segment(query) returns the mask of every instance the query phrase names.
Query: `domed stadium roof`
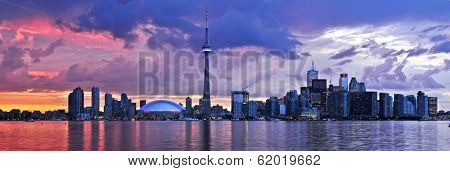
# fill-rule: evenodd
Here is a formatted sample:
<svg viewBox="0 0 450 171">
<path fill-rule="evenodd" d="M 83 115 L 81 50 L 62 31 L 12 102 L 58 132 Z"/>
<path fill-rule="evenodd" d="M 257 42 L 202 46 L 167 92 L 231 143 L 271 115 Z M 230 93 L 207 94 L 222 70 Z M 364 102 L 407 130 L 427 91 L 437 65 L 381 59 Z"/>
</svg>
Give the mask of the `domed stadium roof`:
<svg viewBox="0 0 450 171">
<path fill-rule="evenodd" d="M 176 103 L 168 100 L 156 100 L 147 104 L 140 108 L 141 111 L 146 112 L 180 112 L 186 109 L 183 108 L 183 107 Z"/>
</svg>

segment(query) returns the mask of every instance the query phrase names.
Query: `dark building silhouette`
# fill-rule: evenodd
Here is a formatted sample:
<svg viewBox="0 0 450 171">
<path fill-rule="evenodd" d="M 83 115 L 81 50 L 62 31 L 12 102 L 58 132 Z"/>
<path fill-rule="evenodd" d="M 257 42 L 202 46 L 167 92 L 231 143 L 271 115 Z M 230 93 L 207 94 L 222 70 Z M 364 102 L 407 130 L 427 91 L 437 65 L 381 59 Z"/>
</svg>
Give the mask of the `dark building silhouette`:
<svg viewBox="0 0 450 171">
<path fill-rule="evenodd" d="M 387 93 L 379 93 L 379 109 L 378 114 L 379 112 L 379 118 L 389 118 L 393 116 L 392 109 L 392 97 Z"/>
<path fill-rule="evenodd" d="M 415 115 L 417 114 L 417 100 L 415 96 L 413 95 L 410 95 L 406 96 L 406 101 L 405 114 L 414 116 Z"/>
<path fill-rule="evenodd" d="M 97 87 L 92 87 L 91 94 L 92 92 L 91 97 L 91 108 L 92 106 L 91 113 L 92 117 L 94 117 L 98 115 L 99 114 L 100 104 L 100 89 Z"/>
<path fill-rule="evenodd" d="M 146 100 L 140 100 L 139 104 L 141 104 L 139 106 L 140 108 L 146 105 L 146 103 L 147 105 Z"/>
<path fill-rule="evenodd" d="M 286 116 L 289 117 L 296 117 L 296 116 L 298 113 L 298 104 L 299 106 L 298 98 L 298 94 L 296 90 L 292 90 L 287 93 L 285 98 L 286 112 Z"/>
<path fill-rule="evenodd" d="M 266 117 L 270 118 L 274 118 L 279 115 L 277 114 L 278 102 L 278 98 L 276 97 L 270 97 L 270 98 L 266 100 L 265 109 Z"/>
<path fill-rule="evenodd" d="M 348 92 L 343 87 L 339 86 L 334 86 L 330 84 L 328 92 L 328 101 L 327 106 L 328 112 L 331 118 L 341 119 L 348 118 L 349 113 L 348 96 Z"/>
<path fill-rule="evenodd" d="M 394 100 L 393 109 L 393 113 L 394 117 L 399 117 L 405 115 L 405 104 L 406 100 L 404 95 L 400 94 L 394 94 Z"/>
<path fill-rule="evenodd" d="M 326 79 L 315 79 L 313 80 L 312 81 L 312 88 L 310 92 L 311 96 L 311 100 L 310 100 L 312 107 L 314 107 L 316 108 L 322 113 L 326 112 L 327 100 L 327 86 Z"/>
<path fill-rule="evenodd" d="M 69 95 L 68 100 L 68 110 L 70 119 L 73 120 L 77 118 L 77 116 L 78 116 L 84 112 L 84 92 L 80 87 L 76 87 Z"/>
<path fill-rule="evenodd" d="M 350 107 L 350 117 L 352 118 L 365 119 L 369 119 L 377 117 L 377 113 L 378 109 L 377 108 L 377 92 L 359 92 L 357 93 L 351 93 L 349 101 Z"/>
<path fill-rule="evenodd" d="M 417 94 L 417 115 L 423 119 L 427 119 L 429 118 L 428 107 L 428 96 L 427 96 L 421 91 L 420 90 Z"/>
<path fill-rule="evenodd" d="M 231 102 L 231 111 L 233 119 L 241 119 L 246 117 L 246 114 L 248 110 L 245 109 L 245 106 L 246 108 L 249 101 L 249 92 L 243 90 L 241 91 L 232 91 L 231 94 L 232 101 Z"/>
<path fill-rule="evenodd" d="M 438 118 L 437 117 L 438 111 L 438 101 L 437 97 L 428 97 L 428 112 L 430 117 L 434 119 Z"/>
<path fill-rule="evenodd" d="M 113 118 L 113 103 L 114 105 L 112 94 L 108 93 L 106 93 L 105 96 L 104 113 L 104 119 L 108 120 L 112 120 Z"/>
</svg>

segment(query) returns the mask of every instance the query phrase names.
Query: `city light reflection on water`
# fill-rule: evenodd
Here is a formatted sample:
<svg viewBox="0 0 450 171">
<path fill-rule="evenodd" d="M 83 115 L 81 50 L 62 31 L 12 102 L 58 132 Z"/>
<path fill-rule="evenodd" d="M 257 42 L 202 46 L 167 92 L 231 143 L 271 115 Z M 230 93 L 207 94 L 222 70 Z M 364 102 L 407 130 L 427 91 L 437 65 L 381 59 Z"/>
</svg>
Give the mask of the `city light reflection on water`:
<svg viewBox="0 0 450 171">
<path fill-rule="evenodd" d="M 360 150 L 450 150 L 450 129 L 447 122 L 387 121 L 379 121 L 305 122 L 227 121 L 168 121 L 104 122 L 100 121 L 82 122 L 45 121 L 43 122 L 0 122 L 0 150 L 63 150 L 111 150 L 115 151 L 130 150 L 156 150 L 160 151 L 175 150 L 270 150 Z"/>
</svg>

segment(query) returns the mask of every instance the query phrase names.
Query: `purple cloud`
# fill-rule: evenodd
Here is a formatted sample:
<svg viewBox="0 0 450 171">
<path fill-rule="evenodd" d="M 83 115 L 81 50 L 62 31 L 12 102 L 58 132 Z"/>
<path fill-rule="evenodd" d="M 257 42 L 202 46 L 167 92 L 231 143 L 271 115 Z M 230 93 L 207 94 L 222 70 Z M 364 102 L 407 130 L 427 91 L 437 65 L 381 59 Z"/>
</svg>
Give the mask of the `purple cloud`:
<svg viewBox="0 0 450 171">
<path fill-rule="evenodd" d="M 20 68 L 26 65 L 24 62 L 23 58 L 25 54 L 25 51 L 21 48 L 13 46 L 9 47 L 9 48 L 2 52 L 3 56 L 2 67 L 4 67 L 13 70 Z"/>
<path fill-rule="evenodd" d="M 326 75 L 332 76 L 337 74 L 336 73 L 332 68 L 328 67 L 320 71 L 322 73 Z"/>
<path fill-rule="evenodd" d="M 450 60 L 449 59 L 445 59 L 444 61 L 445 65 L 444 70 L 450 70 Z"/>
<path fill-rule="evenodd" d="M 357 48 L 356 46 L 352 46 L 352 47 L 348 49 L 344 49 L 342 50 L 338 53 L 328 58 L 331 59 L 335 60 L 338 59 L 342 59 L 348 57 L 350 57 L 357 54 L 356 50 Z"/>
<path fill-rule="evenodd" d="M 444 41 L 442 40 L 447 40 L 447 36 L 442 34 L 438 34 L 440 35 L 436 35 L 430 38 L 430 41 L 435 42 Z"/>
<path fill-rule="evenodd" d="M 353 60 L 347 59 L 345 60 L 344 60 L 334 65 L 336 66 L 340 66 L 353 62 Z"/>
<path fill-rule="evenodd" d="M 442 52 L 445 53 L 449 53 L 450 51 L 450 41 L 446 41 L 441 43 L 440 43 L 432 47 L 430 51 L 434 53 L 438 53 Z"/>
<path fill-rule="evenodd" d="M 30 56 L 33 60 L 33 64 L 34 63 L 40 62 L 40 59 L 43 57 L 47 57 L 51 55 L 58 47 L 64 46 L 63 39 L 58 39 L 50 44 L 47 48 L 43 49 L 30 49 L 29 52 Z"/>
<path fill-rule="evenodd" d="M 426 53 L 428 50 L 424 48 L 418 47 L 411 49 L 405 52 L 407 52 L 408 53 L 407 57 L 419 56 L 420 55 Z"/>
</svg>

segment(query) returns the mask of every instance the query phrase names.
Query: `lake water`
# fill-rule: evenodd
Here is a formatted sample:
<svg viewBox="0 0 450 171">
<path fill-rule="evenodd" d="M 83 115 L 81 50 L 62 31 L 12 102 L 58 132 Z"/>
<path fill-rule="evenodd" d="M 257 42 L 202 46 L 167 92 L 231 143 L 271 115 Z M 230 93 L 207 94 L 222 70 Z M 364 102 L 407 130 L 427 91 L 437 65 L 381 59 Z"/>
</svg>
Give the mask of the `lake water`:
<svg viewBox="0 0 450 171">
<path fill-rule="evenodd" d="M 38 122 L 0 122 L 0 150 L 112 150 L 116 151 L 125 150 L 257 150 L 373 150 L 450 150 L 450 133 L 449 122 L 441 121 L 343 121 L 329 122 L 315 121 L 311 122 L 305 121 L 280 122 L 252 121 L 248 122 L 242 121 L 169 121 L 101 122 L 94 121 L 90 122 L 40 121 Z"/>
</svg>

